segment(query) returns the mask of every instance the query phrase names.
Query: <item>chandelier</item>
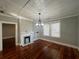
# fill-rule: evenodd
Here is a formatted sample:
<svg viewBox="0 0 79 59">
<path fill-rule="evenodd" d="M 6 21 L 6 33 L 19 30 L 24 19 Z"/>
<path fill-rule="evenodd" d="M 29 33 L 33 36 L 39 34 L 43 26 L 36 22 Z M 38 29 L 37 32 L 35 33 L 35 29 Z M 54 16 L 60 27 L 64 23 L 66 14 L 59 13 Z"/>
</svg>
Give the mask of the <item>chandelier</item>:
<svg viewBox="0 0 79 59">
<path fill-rule="evenodd" d="M 43 26 L 44 25 L 40 18 L 41 13 L 38 13 L 39 17 L 39 19 L 37 23 L 36 22 L 36 26 Z"/>
</svg>

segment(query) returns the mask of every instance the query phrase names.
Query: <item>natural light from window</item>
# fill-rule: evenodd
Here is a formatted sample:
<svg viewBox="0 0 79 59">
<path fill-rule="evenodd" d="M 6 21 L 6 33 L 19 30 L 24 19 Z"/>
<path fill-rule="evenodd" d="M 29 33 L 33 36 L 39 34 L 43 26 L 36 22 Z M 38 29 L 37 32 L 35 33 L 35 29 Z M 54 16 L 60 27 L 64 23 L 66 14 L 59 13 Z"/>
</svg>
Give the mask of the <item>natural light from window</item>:
<svg viewBox="0 0 79 59">
<path fill-rule="evenodd" d="M 49 24 L 45 24 L 43 27 L 43 32 L 45 36 L 49 36 Z"/>
<path fill-rule="evenodd" d="M 55 22 L 57 23 L 45 24 L 44 23 L 43 32 L 44 36 L 45 36 L 58 37 L 59 39 L 60 35 L 60 22 Z"/>
<path fill-rule="evenodd" d="M 51 24 L 51 36 L 54 37 L 60 37 L 60 23 L 58 22 L 59 23 L 55 23 Z"/>
</svg>

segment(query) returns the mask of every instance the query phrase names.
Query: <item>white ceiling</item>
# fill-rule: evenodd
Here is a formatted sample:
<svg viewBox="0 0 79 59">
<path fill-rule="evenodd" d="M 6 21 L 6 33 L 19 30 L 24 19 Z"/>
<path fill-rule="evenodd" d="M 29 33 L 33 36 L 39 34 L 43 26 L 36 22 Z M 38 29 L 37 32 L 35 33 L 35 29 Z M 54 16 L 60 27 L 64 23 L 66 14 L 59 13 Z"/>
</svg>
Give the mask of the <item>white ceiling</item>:
<svg viewBox="0 0 79 59">
<path fill-rule="evenodd" d="M 38 13 L 41 12 L 41 19 L 44 20 L 56 19 L 60 18 L 74 15 L 78 15 L 79 13 L 79 0 L 30 0 L 27 5 L 23 8 L 23 7 L 28 0 L 0 0 L 0 9 L 2 9 L 7 12 L 9 13 L 13 13 L 27 18 L 34 19 L 38 19 Z"/>
</svg>

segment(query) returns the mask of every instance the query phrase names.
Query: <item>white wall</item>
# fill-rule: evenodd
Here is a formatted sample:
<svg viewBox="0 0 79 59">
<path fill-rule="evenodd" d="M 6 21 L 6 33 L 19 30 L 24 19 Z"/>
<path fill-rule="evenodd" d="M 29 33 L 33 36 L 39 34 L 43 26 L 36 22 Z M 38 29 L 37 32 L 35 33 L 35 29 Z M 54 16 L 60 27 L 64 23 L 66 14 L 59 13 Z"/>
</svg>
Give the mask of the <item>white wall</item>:
<svg viewBox="0 0 79 59">
<path fill-rule="evenodd" d="M 61 38 L 62 42 L 65 42 L 69 44 L 76 45 L 77 45 L 77 17 L 69 17 L 71 18 L 66 18 L 61 21 Z"/>
<path fill-rule="evenodd" d="M 24 20 L 20 20 L 20 31 L 21 33 L 26 32 L 27 34 L 31 32 L 32 32 L 33 28 L 33 22 L 32 21 Z"/>
<path fill-rule="evenodd" d="M 60 25 L 61 29 L 60 27 L 61 33 L 61 37 L 59 38 L 49 37 L 45 36 L 41 37 L 43 38 L 56 41 L 61 42 L 68 44 L 75 45 L 77 46 L 77 38 L 78 40 L 77 35 L 77 17 L 75 16 L 76 17 L 72 17 L 60 19 L 61 21 L 60 20 L 61 26 Z"/>
</svg>

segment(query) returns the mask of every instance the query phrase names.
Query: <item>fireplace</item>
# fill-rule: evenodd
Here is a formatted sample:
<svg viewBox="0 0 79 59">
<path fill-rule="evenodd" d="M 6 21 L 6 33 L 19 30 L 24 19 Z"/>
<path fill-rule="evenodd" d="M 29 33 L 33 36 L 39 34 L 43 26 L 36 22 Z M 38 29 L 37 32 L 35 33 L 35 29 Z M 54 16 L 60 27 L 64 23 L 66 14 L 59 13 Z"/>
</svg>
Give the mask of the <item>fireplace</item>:
<svg viewBox="0 0 79 59">
<path fill-rule="evenodd" d="M 24 44 L 26 44 L 30 43 L 30 36 L 25 36 L 24 39 Z"/>
<path fill-rule="evenodd" d="M 25 33 L 21 33 L 20 39 L 21 37 L 21 43 L 20 44 L 21 46 L 25 46 L 31 43 L 33 43 L 33 34 L 31 33 L 27 34 Z"/>
</svg>

